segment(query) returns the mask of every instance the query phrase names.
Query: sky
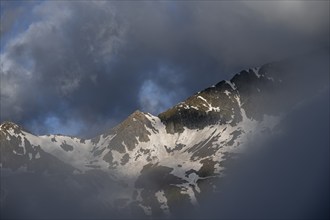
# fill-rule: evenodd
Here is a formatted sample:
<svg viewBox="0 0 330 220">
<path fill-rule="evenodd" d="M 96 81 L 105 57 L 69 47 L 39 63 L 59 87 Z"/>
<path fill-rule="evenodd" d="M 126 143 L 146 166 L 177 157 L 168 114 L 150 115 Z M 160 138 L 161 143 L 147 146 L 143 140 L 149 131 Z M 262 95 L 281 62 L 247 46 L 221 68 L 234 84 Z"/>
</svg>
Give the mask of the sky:
<svg viewBox="0 0 330 220">
<path fill-rule="evenodd" d="M 137 109 L 156 115 L 197 92 L 224 79 L 229 79 L 240 70 L 253 67 L 320 48 L 329 47 L 329 1 L 161 1 L 5 1 L 1 0 L 0 87 L 0 122 L 12 121 L 37 134 L 58 133 L 83 137 L 91 137 L 113 127 Z"/>
</svg>

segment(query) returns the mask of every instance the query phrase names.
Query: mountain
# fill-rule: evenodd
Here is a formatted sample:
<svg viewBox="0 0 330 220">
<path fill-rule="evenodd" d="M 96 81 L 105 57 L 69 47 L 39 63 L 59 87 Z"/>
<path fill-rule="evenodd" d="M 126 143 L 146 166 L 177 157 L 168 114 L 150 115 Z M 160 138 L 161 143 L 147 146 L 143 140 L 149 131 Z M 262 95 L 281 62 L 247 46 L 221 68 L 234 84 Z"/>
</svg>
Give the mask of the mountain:
<svg viewBox="0 0 330 220">
<path fill-rule="evenodd" d="M 284 115 L 300 103 L 313 97 L 317 92 L 328 87 L 325 73 L 314 68 L 321 66 L 315 57 L 313 65 L 301 65 L 305 62 L 287 61 L 277 62 L 242 71 L 228 81 L 222 81 L 197 93 L 157 116 L 137 110 L 120 124 L 108 131 L 91 139 L 84 139 L 61 135 L 48 135 L 38 136 L 11 122 L 4 122 L 0 127 L 1 159 L 1 209 L 6 216 L 17 218 L 28 216 L 35 218 L 44 218 L 50 214 L 57 218 L 80 217 L 94 218 L 101 217 L 160 217 L 181 216 L 183 208 L 197 208 L 207 194 L 218 192 L 216 182 L 225 176 L 228 165 L 247 150 L 246 146 L 253 141 L 261 141 L 281 131 L 279 126 Z M 311 78 L 301 73 L 312 70 L 314 74 Z M 10 211 L 19 209 L 20 212 Z"/>
</svg>

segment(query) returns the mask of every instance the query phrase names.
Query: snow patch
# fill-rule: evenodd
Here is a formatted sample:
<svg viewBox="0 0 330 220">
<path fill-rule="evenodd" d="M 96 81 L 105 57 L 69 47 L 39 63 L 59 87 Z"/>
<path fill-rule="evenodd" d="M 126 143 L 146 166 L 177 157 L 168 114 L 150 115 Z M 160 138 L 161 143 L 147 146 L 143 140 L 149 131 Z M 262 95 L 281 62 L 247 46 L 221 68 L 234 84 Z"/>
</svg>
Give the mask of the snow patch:
<svg viewBox="0 0 330 220">
<path fill-rule="evenodd" d="M 224 93 L 228 96 L 230 96 L 228 95 L 232 93 L 227 90 L 225 90 Z"/>
<path fill-rule="evenodd" d="M 229 85 L 230 85 L 233 90 L 236 90 L 236 88 L 235 84 L 230 81 L 226 80 L 225 82 Z"/>
<path fill-rule="evenodd" d="M 261 76 L 259 73 L 260 67 L 256 67 L 252 69 L 254 70 L 253 71 L 257 77 L 258 78 L 262 77 Z"/>
<path fill-rule="evenodd" d="M 196 110 L 199 110 L 199 108 L 194 106 L 189 106 L 192 108 Z"/>
<path fill-rule="evenodd" d="M 199 95 L 199 96 L 196 97 L 200 99 L 202 100 L 207 103 L 208 103 L 206 99 Z"/>
</svg>

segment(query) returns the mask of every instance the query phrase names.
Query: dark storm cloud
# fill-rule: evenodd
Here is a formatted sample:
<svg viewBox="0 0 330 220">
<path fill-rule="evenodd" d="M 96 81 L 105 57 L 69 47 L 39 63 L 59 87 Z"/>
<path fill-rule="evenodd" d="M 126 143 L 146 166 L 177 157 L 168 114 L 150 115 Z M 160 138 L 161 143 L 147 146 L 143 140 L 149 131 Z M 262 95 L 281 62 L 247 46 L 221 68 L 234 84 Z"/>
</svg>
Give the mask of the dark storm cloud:
<svg viewBox="0 0 330 220">
<path fill-rule="evenodd" d="M 229 79 L 232 74 L 242 69 L 259 65 L 316 47 L 328 45 L 329 29 L 329 2 L 210 2 L 106 2 L 48 1 L 35 5 L 31 14 L 33 22 L 21 33 L 12 37 L 6 44 L 1 55 L 1 121 L 11 120 L 24 125 L 36 133 L 53 132 L 84 135 L 94 134 L 112 126 L 120 121 L 136 109 L 140 109 L 156 114 L 194 93 L 223 79 Z"/>
<path fill-rule="evenodd" d="M 41 123 L 41 127 L 50 125 L 54 123 L 46 124 L 50 119 L 59 120 L 59 124 L 66 126 L 73 123 L 84 125 L 91 120 L 98 120 L 97 114 L 93 115 L 98 111 L 100 116 L 104 116 L 109 109 L 112 101 L 114 99 L 119 82 L 109 68 L 116 50 L 121 41 L 124 30 L 124 25 L 119 25 L 113 10 L 109 5 L 102 3 L 66 3 L 49 2 L 34 7 L 34 14 L 39 17 L 39 21 L 33 22 L 25 32 L 12 40 L 7 46 L 1 58 L 1 113 L 2 118 L 8 118 L 30 124 L 37 124 Z M 76 125 L 71 129 L 80 129 Z"/>
</svg>

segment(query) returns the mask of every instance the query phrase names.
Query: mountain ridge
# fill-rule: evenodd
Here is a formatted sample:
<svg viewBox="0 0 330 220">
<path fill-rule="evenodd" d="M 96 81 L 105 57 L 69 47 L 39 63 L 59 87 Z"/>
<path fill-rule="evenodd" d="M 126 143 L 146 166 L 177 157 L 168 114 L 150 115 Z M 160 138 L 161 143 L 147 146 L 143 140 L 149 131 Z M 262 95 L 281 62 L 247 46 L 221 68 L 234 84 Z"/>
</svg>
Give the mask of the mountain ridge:
<svg viewBox="0 0 330 220">
<path fill-rule="evenodd" d="M 261 140 L 277 132 L 276 127 L 281 121 L 281 116 L 286 110 L 307 97 L 306 84 L 311 88 L 320 88 L 326 81 L 316 77 L 317 82 L 296 78 L 296 74 L 288 64 L 275 63 L 241 71 L 228 81 L 224 80 L 191 96 L 157 116 L 137 110 L 116 126 L 95 137 L 88 139 L 59 135 L 45 135 L 37 136 L 10 122 L 1 124 L 0 129 L 1 155 L 1 170 L 5 175 L 6 193 L 15 190 L 10 184 L 17 172 L 52 176 L 51 184 L 59 182 L 77 194 L 85 194 L 84 189 L 93 189 L 93 194 L 86 194 L 86 202 L 94 201 L 94 196 L 98 194 L 95 204 L 102 204 L 105 213 L 109 210 L 131 216 L 152 217 L 164 217 L 180 215 L 180 206 L 196 208 L 208 192 L 217 192 L 216 181 L 226 175 L 227 162 L 247 150 L 246 146 L 252 141 Z M 299 86 L 295 86 L 296 91 L 292 90 L 292 77 Z M 79 200 L 74 203 L 81 209 L 83 205 Z M 297 69 L 306 69 L 303 66 Z M 56 177 L 61 175 L 63 179 Z"/>
<path fill-rule="evenodd" d="M 37 136 L 22 130 L 18 132 L 5 124 L 6 132 L 0 129 L 2 145 L 2 168 L 9 168 L 15 171 L 25 168 L 28 172 L 66 173 L 68 179 L 74 178 L 78 175 L 88 176 L 90 172 L 100 171 L 106 175 L 115 182 L 116 187 L 122 188 L 120 198 L 113 195 L 102 202 L 111 201 L 113 207 L 120 201 L 122 201 L 121 209 L 133 206 L 141 210 L 144 215 L 159 216 L 175 214 L 178 202 L 187 206 L 198 206 L 197 198 L 202 191 L 211 191 L 215 180 L 222 175 L 224 158 L 228 159 L 230 154 L 238 151 L 241 142 L 257 127 L 259 123 L 246 117 L 245 112 L 241 107 L 239 95 L 228 81 L 222 81 L 215 86 L 206 89 L 180 103 L 167 111 L 156 116 L 136 110 L 122 122 L 102 134 L 90 139 L 83 139 L 61 135 L 49 135 Z M 57 159 L 64 163 L 63 165 L 57 165 Z M 19 154 L 11 149 L 20 149 Z M 219 103 L 219 99 L 226 100 Z M 227 117 L 222 116 L 227 112 Z M 22 160 L 17 160 L 18 156 Z M 50 160 L 54 156 L 56 159 Z"/>
</svg>

